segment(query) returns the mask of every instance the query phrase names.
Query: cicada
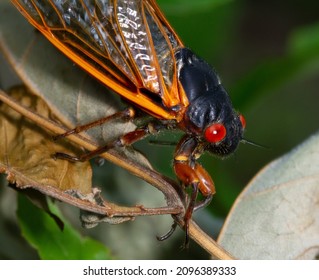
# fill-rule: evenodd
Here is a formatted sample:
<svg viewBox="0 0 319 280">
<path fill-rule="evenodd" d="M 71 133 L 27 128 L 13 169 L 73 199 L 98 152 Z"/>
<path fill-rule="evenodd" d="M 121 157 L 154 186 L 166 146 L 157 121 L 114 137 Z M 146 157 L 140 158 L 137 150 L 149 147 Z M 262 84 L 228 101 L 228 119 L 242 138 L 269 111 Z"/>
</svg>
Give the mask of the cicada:
<svg viewBox="0 0 319 280">
<path fill-rule="evenodd" d="M 151 121 L 109 143 L 95 151 L 76 157 L 67 155 L 63 157 L 73 161 L 84 161 L 110 148 L 127 146 L 149 135 L 165 130 L 183 130 L 185 134 L 178 143 L 174 153 L 173 168 L 183 188 L 190 186 L 192 190 L 184 217 L 186 235 L 188 239 L 188 226 L 194 209 L 209 203 L 215 191 L 214 183 L 207 171 L 198 162 L 198 158 L 206 151 L 218 156 L 223 157 L 233 153 L 243 138 L 245 118 L 233 108 L 230 98 L 215 70 L 206 62 L 185 46 L 162 13 L 155 0 L 11 0 L 33 26 L 37 28 L 49 41 L 74 62 L 107 87 L 122 97 L 130 105 L 129 109 L 115 116 L 133 120 L 137 112 L 151 116 Z M 205 198 L 197 202 L 198 191 Z M 74 130 L 70 133 L 79 132 Z"/>
</svg>

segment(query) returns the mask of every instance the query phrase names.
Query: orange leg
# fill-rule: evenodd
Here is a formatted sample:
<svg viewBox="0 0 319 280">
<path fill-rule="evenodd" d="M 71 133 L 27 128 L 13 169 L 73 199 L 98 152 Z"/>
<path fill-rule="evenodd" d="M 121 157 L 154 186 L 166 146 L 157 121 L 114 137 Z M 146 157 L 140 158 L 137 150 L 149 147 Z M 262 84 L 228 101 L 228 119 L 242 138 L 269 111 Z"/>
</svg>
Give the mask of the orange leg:
<svg viewBox="0 0 319 280">
<path fill-rule="evenodd" d="M 189 222 L 192 217 L 193 212 L 207 205 L 211 201 L 212 197 L 215 192 L 215 188 L 214 183 L 212 179 L 206 170 L 198 163 L 197 163 L 195 158 L 198 154 L 197 149 L 199 145 L 195 139 L 190 137 L 186 136 L 180 142 L 177 147 L 174 158 L 174 169 L 177 176 L 184 186 L 192 186 L 192 191 L 187 207 L 184 217 L 186 239 L 185 237 L 185 244 L 187 247 L 189 240 Z M 204 196 L 204 200 L 198 203 L 196 203 L 198 192 L 200 192 Z"/>
</svg>

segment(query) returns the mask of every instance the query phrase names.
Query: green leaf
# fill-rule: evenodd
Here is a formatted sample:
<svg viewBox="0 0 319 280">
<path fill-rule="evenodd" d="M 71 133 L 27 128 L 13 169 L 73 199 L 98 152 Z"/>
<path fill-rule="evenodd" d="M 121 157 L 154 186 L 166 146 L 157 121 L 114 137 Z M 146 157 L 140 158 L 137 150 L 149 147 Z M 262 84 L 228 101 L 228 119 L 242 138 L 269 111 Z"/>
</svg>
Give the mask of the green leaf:
<svg viewBox="0 0 319 280">
<path fill-rule="evenodd" d="M 86 237 L 82 237 L 63 217 L 60 211 L 54 204 L 49 202 L 50 211 L 55 215 L 60 217 L 64 224 L 63 230 L 61 230 L 59 226 L 49 214 L 33 205 L 24 195 L 19 194 L 18 199 L 18 208 L 17 212 L 19 223 L 23 236 L 38 252 L 41 259 L 52 259 L 56 260 L 65 259 L 72 260 L 89 259 L 112 259 L 111 255 L 108 249 L 102 244 L 92 239 Z"/>
<path fill-rule="evenodd" d="M 254 178 L 237 199 L 224 225 L 218 241 L 226 250 L 239 259 L 314 259 L 318 256 L 319 232 L 319 206 L 318 202 L 319 192 L 319 133 L 317 133 L 285 155 L 269 164 Z"/>
</svg>

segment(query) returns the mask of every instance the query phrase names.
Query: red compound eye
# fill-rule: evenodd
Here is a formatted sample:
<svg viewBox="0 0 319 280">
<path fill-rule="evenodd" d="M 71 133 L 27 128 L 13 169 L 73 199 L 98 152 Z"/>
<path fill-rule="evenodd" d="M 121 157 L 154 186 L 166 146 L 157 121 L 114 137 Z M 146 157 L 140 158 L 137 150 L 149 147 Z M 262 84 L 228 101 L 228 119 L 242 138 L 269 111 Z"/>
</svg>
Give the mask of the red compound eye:
<svg viewBox="0 0 319 280">
<path fill-rule="evenodd" d="M 226 136 L 226 129 L 224 125 L 220 123 L 216 123 L 211 125 L 205 130 L 205 134 L 204 135 L 207 141 L 211 143 L 216 143 L 222 141 Z"/>
<path fill-rule="evenodd" d="M 246 120 L 243 115 L 240 114 L 239 117 L 240 121 L 242 125 L 242 126 L 244 130 L 246 126 Z"/>
</svg>

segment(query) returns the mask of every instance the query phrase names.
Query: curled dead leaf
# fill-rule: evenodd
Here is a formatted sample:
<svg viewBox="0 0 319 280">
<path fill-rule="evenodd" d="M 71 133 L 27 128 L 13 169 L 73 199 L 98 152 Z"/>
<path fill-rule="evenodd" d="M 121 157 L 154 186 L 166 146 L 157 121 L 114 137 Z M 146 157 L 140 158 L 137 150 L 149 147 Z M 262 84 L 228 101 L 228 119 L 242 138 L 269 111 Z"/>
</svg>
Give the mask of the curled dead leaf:
<svg viewBox="0 0 319 280">
<path fill-rule="evenodd" d="M 52 141 L 52 135 L 11 109 L 6 104 L 1 104 L 0 113 L 0 129 L 1 133 L 0 142 L 1 149 L 0 156 L 0 164 L 2 172 L 7 173 L 9 182 L 15 184 L 21 188 L 28 186 L 42 186 L 43 188 L 49 186 L 63 191 L 73 189 L 85 194 L 91 193 L 91 186 L 92 172 L 89 162 L 80 163 L 76 165 L 66 161 L 54 160 L 52 156 L 56 151 L 63 151 L 67 153 L 77 153 L 80 151 L 67 143 L 56 143 Z M 12 96 L 22 104 L 42 115 L 49 118 L 50 112 L 47 106 L 42 100 L 31 95 L 29 91 L 23 87 L 16 87 L 11 90 Z M 82 177 L 77 175 L 82 173 Z"/>
</svg>

